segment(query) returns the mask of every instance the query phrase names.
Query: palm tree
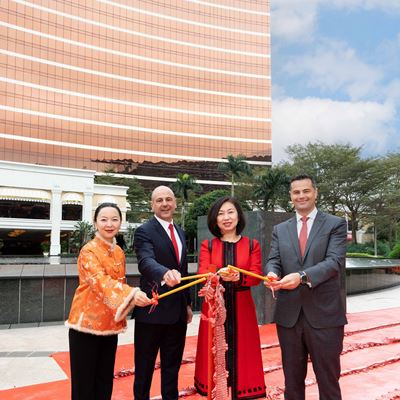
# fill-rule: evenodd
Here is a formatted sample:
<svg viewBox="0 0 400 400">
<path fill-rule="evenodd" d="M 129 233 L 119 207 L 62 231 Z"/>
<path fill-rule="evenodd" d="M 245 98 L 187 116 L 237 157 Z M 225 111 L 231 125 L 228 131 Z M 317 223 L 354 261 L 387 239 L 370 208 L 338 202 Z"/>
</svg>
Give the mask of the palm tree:
<svg viewBox="0 0 400 400">
<path fill-rule="evenodd" d="M 94 226 L 90 223 L 86 221 L 79 221 L 74 225 L 74 230 L 71 235 L 70 240 L 70 244 L 75 252 L 79 252 L 82 247 L 93 238 L 95 231 Z"/>
<path fill-rule="evenodd" d="M 181 225 L 183 230 L 185 226 L 185 213 L 186 205 L 189 199 L 189 195 L 190 191 L 194 191 L 198 192 L 202 189 L 200 185 L 196 183 L 196 180 L 190 175 L 186 173 L 178 174 L 176 181 L 172 184 L 172 188 L 177 197 L 181 199 L 182 204 L 181 219 Z"/>
<path fill-rule="evenodd" d="M 245 161 L 247 157 L 239 154 L 238 156 L 228 155 L 227 158 L 227 162 L 220 163 L 218 166 L 219 170 L 226 173 L 230 177 L 231 181 L 231 196 L 234 197 L 234 192 L 235 178 L 239 178 L 243 174 L 247 175 L 251 175 L 251 168 L 249 164 Z"/>
<path fill-rule="evenodd" d="M 274 211 L 276 205 L 283 201 L 288 203 L 289 199 L 288 190 L 290 178 L 283 170 L 277 167 L 273 167 L 267 170 L 266 174 L 256 177 L 256 185 L 254 191 L 254 196 L 262 198 L 263 209 L 266 211 Z"/>
</svg>

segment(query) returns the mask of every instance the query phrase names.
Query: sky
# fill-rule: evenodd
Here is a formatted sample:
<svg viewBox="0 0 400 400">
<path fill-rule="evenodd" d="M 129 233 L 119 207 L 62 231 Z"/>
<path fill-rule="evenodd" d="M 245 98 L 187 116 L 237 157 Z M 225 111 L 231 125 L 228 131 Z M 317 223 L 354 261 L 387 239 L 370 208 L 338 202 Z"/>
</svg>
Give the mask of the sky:
<svg viewBox="0 0 400 400">
<path fill-rule="evenodd" d="M 285 150 L 288 145 L 313 143 L 319 141 L 328 144 L 349 144 L 362 148 L 362 155 L 366 157 L 382 156 L 390 152 L 400 152 L 400 0 L 270 0 L 271 7 L 272 77 L 272 112 L 273 164 L 289 159 Z"/>
</svg>

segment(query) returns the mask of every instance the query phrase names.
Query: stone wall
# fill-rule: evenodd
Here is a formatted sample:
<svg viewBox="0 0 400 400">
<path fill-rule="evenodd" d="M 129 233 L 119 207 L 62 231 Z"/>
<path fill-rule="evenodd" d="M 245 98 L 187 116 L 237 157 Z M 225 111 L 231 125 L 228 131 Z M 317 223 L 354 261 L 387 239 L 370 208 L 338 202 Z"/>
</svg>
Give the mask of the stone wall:
<svg viewBox="0 0 400 400">
<path fill-rule="evenodd" d="M 77 268 L 75 264 L 62 264 L 58 265 L 42 264 L 34 265 L 0 265 L 0 325 L 62 321 L 67 319 L 75 291 L 78 285 Z M 127 282 L 132 285 L 137 285 L 139 281 L 137 265 L 127 265 Z"/>
</svg>

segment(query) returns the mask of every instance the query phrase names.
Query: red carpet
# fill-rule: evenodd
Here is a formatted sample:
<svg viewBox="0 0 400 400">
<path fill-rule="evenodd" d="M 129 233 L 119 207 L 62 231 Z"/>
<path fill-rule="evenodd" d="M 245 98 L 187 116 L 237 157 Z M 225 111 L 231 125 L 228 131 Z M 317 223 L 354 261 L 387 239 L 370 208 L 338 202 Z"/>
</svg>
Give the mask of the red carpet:
<svg viewBox="0 0 400 400">
<path fill-rule="evenodd" d="M 345 335 L 344 350 L 341 358 L 342 366 L 341 388 L 344 400 L 391 400 L 400 399 L 400 308 L 347 315 L 350 323 L 346 326 Z M 270 398 L 275 400 L 283 399 L 283 376 L 280 361 L 280 353 L 274 325 L 265 325 L 260 328 L 265 375 L 265 380 Z M 0 391 L 0 400 L 66 400 L 70 398 L 69 380 L 30 386 L 9 390 Z M 115 379 L 113 395 L 113 400 L 131 400 L 133 379 L 132 371 L 133 357 L 133 345 L 125 345 L 118 348 L 115 372 L 127 371 L 128 376 L 120 377 Z M 196 349 L 196 337 L 188 337 L 184 357 L 185 363 L 181 366 L 180 377 L 180 389 L 187 399 L 205 399 L 197 394 L 186 395 L 193 388 L 194 360 Z M 318 391 L 311 365 L 309 365 L 309 372 L 307 378 L 307 400 L 318 400 Z M 53 357 L 69 377 L 69 368 L 68 353 L 57 353 Z M 160 398 L 160 370 L 155 370 L 151 395 L 155 398 Z"/>
</svg>

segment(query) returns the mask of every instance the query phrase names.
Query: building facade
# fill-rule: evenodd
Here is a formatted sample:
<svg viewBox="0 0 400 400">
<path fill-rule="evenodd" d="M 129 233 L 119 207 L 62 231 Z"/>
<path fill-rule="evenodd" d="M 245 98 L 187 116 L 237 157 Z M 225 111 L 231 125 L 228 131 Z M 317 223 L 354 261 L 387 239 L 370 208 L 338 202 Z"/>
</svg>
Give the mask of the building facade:
<svg viewBox="0 0 400 400">
<path fill-rule="evenodd" d="M 129 206 L 126 200 L 128 187 L 94 184 L 95 170 L 84 170 L 0 161 L 0 255 L 11 255 L 19 254 L 28 255 L 36 255 L 43 251 L 54 257 L 61 254 L 61 244 L 68 239 L 70 232 L 74 230 L 78 221 L 93 222 L 93 214 L 98 205 L 107 201 L 118 205 L 122 213 L 122 231 L 127 229 L 126 216 Z"/>
<path fill-rule="evenodd" d="M 244 155 L 250 164 L 269 165 L 271 158 L 271 105 L 269 0 L 139 0 L 2 0 L 0 4 L 0 159 L 2 174 L 0 181 L 0 240 L 9 240 L 11 234 L 18 248 L 25 234 L 43 241 L 50 237 L 50 255 L 60 254 L 62 236 L 80 219 L 91 221 L 91 215 L 97 204 L 96 191 L 109 195 L 112 189 L 93 184 L 93 177 L 106 171 L 147 180 L 170 182 L 181 172 L 191 173 L 199 183 L 212 186 L 228 184 L 216 167 L 230 155 Z M 117 190 L 122 209 L 126 207 L 123 189 Z"/>
<path fill-rule="evenodd" d="M 162 178 L 180 168 L 201 173 L 201 179 L 217 180 L 215 164 L 221 162 L 229 154 L 244 154 L 252 164 L 268 165 L 271 159 L 271 101 L 269 11 L 269 0 L 172 0 L 168 1 L 152 0 L 131 1 L 127 0 L 3 0 L 0 7 L 0 160 L 100 171 L 112 169 L 117 172 Z"/>
</svg>

